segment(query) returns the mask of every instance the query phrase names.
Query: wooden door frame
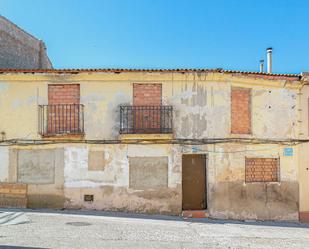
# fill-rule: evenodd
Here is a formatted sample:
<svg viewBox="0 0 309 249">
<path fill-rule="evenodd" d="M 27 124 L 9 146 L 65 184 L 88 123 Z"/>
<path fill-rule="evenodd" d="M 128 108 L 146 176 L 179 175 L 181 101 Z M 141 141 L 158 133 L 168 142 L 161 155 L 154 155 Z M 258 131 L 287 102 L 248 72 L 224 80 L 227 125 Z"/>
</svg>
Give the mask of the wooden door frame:
<svg viewBox="0 0 309 249">
<path fill-rule="evenodd" d="M 208 200 L 209 200 L 208 180 L 208 153 L 183 153 L 181 157 L 181 179 L 182 177 L 181 186 L 181 206 L 182 210 L 184 210 L 183 207 L 183 172 L 182 168 L 183 166 L 183 156 L 188 155 L 203 155 L 205 158 L 205 190 L 204 192 L 206 196 L 205 195 L 206 209 L 204 210 L 208 210 L 209 208 L 209 204 Z"/>
</svg>

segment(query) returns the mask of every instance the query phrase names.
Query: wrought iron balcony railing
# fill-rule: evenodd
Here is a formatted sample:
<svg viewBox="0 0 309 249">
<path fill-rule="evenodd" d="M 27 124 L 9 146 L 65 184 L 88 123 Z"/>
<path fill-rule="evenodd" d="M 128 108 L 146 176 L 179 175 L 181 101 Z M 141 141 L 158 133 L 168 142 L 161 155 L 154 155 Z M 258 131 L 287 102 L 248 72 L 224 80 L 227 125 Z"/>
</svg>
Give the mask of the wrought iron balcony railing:
<svg viewBox="0 0 309 249">
<path fill-rule="evenodd" d="M 172 133 L 173 110 L 173 106 L 120 106 L 120 134 L 163 134 Z"/>
<path fill-rule="evenodd" d="M 84 134 L 84 106 L 80 104 L 57 104 L 55 105 L 39 105 L 39 118 L 38 116 L 39 124 L 39 133 L 44 136 L 48 136 L 66 134 Z"/>
</svg>

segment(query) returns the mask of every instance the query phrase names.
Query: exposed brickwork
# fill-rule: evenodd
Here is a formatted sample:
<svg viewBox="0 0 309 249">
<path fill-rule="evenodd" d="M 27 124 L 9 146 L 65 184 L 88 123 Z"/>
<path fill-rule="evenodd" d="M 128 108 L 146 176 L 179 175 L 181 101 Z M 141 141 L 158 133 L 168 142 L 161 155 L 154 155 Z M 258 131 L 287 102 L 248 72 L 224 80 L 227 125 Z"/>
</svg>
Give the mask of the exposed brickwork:
<svg viewBox="0 0 309 249">
<path fill-rule="evenodd" d="M 138 106 L 156 106 L 161 105 L 162 99 L 162 85 L 160 84 L 133 84 L 133 105 Z"/>
<path fill-rule="evenodd" d="M 48 86 L 48 133 L 52 134 L 67 133 L 78 133 L 80 125 L 79 115 L 80 111 L 80 88 L 79 84 L 53 84 Z"/>
<path fill-rule="evenodd" d="M 250 134 L 251 132 L 251 89 L 245 88 L 232 88 L 231 93 L 231 132 L 234 134 Z"/>
<path fill-rule="evenodd" d="M 279 181 L 279 158 L 246 158 L 245 161 L 245 181 L 248 182 L 275 182 Z"/>
<path fill-rule="evenodd" d="M 53 85 L 48 85 L 48 104 L 52 105 L 57 104 L 79 104 L 80 102 L 80 88 L 79 84 L 51 84 Z"/>
<path fill-rule="evenodd" d="M 160 106 L 162 101 L 162 84 L 133 84 L 133 106 Z M 140 110 L 134 113 L 134 128 L 135 132 L 140 133 L 144 133 L 147 128 L 157 129 L 159 130 L 161 126 L 161 112 L 153 110 Z"/>
</svg>

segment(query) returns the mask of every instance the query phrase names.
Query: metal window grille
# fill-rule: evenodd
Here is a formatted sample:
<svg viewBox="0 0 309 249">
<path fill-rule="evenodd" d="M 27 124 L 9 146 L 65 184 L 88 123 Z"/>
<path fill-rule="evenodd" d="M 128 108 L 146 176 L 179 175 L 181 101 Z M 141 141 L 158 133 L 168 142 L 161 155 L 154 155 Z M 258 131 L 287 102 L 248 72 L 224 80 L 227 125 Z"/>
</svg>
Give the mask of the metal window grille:
<svg viewBox="0 0 309 249">
<path fill-rule="evenodd" d="M 39 105 L 39 115 L 38 119 L 39 121 L 39 133 L 44 136 L 56 135 L 63 134 L 84 134 L 84 106 L 80 104 L 57 104 L 55 105 Z"/>
<path fill-rule="evenodd" d="M 120 106 L 120 134 L 156 134 L 154 133 L 161 134 L 172 133 L 173 111 L 173 106 Z"/>
</svg>

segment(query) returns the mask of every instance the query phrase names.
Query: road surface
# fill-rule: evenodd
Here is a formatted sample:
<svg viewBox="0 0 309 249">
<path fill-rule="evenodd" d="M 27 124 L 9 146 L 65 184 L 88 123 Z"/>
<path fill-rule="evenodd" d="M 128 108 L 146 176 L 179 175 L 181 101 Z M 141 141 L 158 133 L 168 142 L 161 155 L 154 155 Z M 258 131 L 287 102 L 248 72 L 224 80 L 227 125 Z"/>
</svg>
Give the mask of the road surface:
<svg viewBox="0 0 309 249">
<path fill-rule="evenodd" d="M 133 215 L 121 213 L 96 212 L 86 211 L 18 210 L 10 210 L 0 209 L 0 248 L 17 248 L 21 249 L 32 248 L 110 248 L 144 248 L 148 249 L 155 248 L 161 249 L 166 248 L 176 249 L 185 248 L 189 249 L 198 248 L 278 248 L 282 249 L 309 248 L 309 224 L 262 222 L 252 222 L 222 221 L 206 219 L 192 219 L 184 220 L 178 217 L 160 216 Z"/>
</svg>

